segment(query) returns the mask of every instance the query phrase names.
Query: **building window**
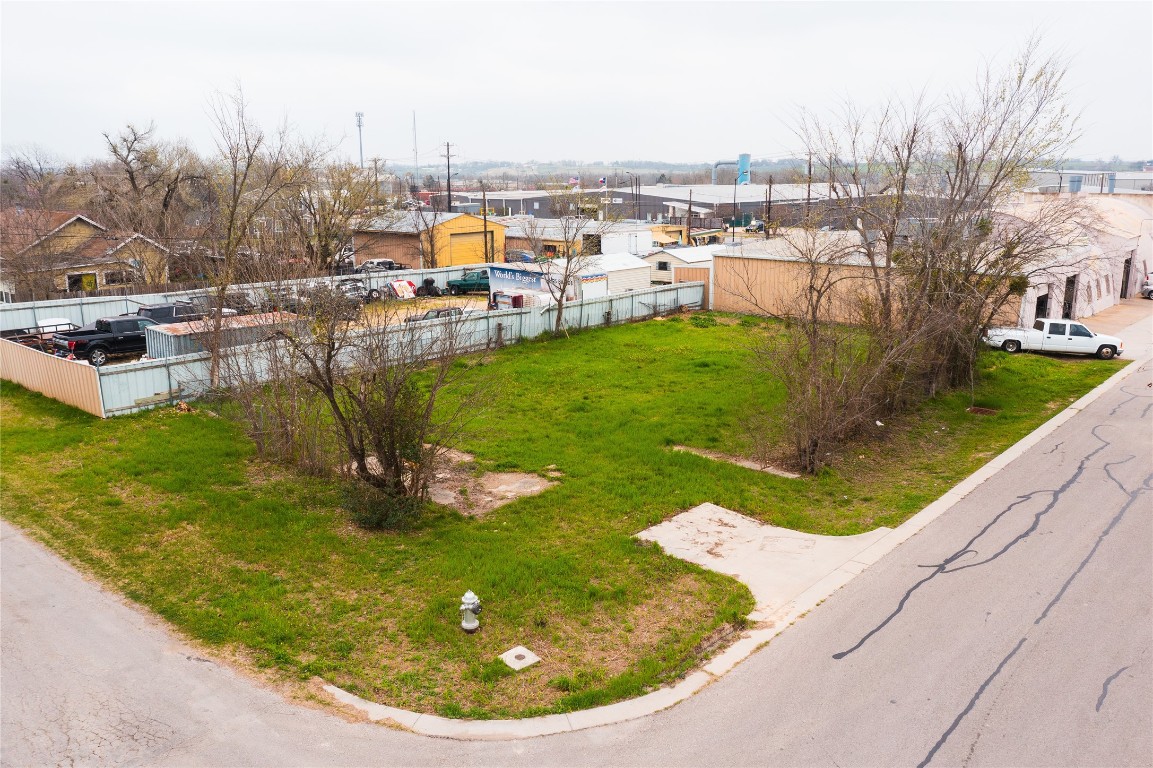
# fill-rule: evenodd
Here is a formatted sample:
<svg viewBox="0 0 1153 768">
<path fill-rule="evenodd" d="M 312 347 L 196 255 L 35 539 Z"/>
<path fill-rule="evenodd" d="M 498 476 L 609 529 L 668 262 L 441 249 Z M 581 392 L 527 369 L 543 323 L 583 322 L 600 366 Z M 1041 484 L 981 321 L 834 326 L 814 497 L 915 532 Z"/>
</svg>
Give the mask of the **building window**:
<svg viewBox="0 0 1153 768">
<path fill-rule="evenodd" d="M 1105 275 L 1105 284 L 1106 292 L 1110 295 L 1112 295 L 1111 281 L 1109 275 Z"/>
<path fill-rule="evenodd" d="M 103 276 L 103 283 L 106 285 L 119 285 L 130 284 L 134 282 L 134 276 L 132 272 L 127 270 L 113 271 L 105 272 Z"/>
<path fill-rule="evenodd" d="M 657 266 L 658 271 L 670 271 L 670 263 L 666 261 L 658 261 Z"/>
<path fill-rule="evenodd" d="M 67 291 L 89 291 L 96 290 L 97 284 L 96 273 L 78 273 L 76 274 L 67 274 Z"/>
<path fill-rule="evenodd" d="M 1096 283 L 1097 290 L 1097 294 L 1098 298 L 1103 297 L 1101 282 L 1100 278 L 1097 278 Z"/>
</svg>

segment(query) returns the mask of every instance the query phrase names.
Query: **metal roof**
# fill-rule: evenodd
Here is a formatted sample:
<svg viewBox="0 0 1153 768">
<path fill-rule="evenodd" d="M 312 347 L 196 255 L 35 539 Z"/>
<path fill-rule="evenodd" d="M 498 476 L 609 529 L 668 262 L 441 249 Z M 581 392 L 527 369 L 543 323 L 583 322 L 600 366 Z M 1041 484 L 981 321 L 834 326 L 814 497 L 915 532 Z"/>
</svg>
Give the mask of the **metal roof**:
<svg viewBox="0 0 1153 768">
<path fill-rule="evenodd" d="M 641 185 L 640 195 L 663 198 L 666 206 L 675 201 L 687 203 L 691 194 L 695 210 L 698 203 L 714 206 L 732 205 L 735 193 L 738 204 L 763 202 L 770 186 L 766 184 L 728 185 L 697 184 L 693 185 Z M 810 185 L 804 184 L 772 184 L 772 202 L 784 202 L 805 201 L 807 193 L 812 200 L 822 200 L 830 198 L 828 184 L 815 182 Z M 607 190 L 624 196 L 629 201 L 632 190 L 628 188 Z"/>
<path fill-rule="evenodd" d="M 415 234 L 424 231 L 428 228 L 467 214 L 462 213 L 434 212 L 430 211 L 420 212 L 412 211 L 402 212 L 398 211 L 395 215 L 381 216 L 363 220 L 356 226 L 356 231 L 377 231 Z"/>
<path fill-rule="evenodd" d="M 727 243 L 713 254 L 716 259 L 725 257 L 793 261 L 801 261 L 806 251 L 815 255 L 824 254 L 828 260 L 839 264 L 868 265 L 868 259 L 864 256 L 862 240 L 856 231 L 837 230 L 820 232 L 787 234 L 769 239 L 739 239 L 735 245 Z"/>
<path fill-rule="evenodd" d="M 658 250 L 654 253 L 665 253 L 683 262 L 690 263 L 704 263 L 711 262 L 714 254 L 718 251 L 723 250 L 726 246 L 718 244 L 711 245 L 679 248 L 667 248 Z"/>
</svg>

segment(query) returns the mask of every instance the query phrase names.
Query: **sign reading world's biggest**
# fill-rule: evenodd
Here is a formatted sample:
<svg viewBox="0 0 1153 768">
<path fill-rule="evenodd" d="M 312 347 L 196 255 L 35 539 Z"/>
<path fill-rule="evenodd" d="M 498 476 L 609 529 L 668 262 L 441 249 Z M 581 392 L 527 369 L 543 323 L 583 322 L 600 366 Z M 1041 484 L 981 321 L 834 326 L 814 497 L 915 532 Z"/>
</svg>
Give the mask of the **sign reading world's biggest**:
<svg viewBox="0 0 1153 768">
<path fill-rule="evenodd" d="M 539 272 L 533 272 L 517 269 L 498 267 L 490 267 L 490 291 L 494 292 L 515 293 L 526 291 L 541 292 L 547 292 L 548 288 L 543 282 L 543 275 Z"/>
</svg>

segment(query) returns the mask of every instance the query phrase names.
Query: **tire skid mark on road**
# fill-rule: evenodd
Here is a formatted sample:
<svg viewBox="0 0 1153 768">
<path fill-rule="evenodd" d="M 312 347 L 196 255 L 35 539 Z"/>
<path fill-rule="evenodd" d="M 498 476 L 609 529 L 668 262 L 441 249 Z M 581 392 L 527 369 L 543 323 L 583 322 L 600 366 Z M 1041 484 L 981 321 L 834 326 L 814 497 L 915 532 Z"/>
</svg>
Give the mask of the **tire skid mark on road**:
<svg viewBox="0 0 1153 768">
<path fill-rule="evenodd" d="M 918 763 L 917 768 L 925 768 L 931 761 L 935 755 L 974 707 L 986 689 L 999 675 L 1012 658 L 1018 653 L 1027 640 L 1023 636 L 1009 654 L 1004 657 L 990 676 L 980 686 L 965 708 L 957 716 L 922 761 Z"/>
<path fill-rule="evenodd" d="M 1120 489 L 1128 495 L 1128 499 L 1097 538 L 1090 550 L 1078 566 L 1070 575 L 1039 617 L 1034 621 L 1034 625 L 1039 625 L 1048 615 L 1051 609 L 1059 603 L 1069 587 L 1093 557 L 1104 540 L 1121 519 L 1129 508 L 1135 503 L 1142 493 L 1153 489 L 1153 475 L 1147 476 L 1139 487 L 1131 491 L 1125 489 L 1123 484 L 1112 474 L 1111 467 L 1126 463 L 1137 457 L 1131 455 L 1126 459 L 1105 465 L 1105 473 Z"/>
<path fill-rule="evenodd" d="M 1123 386 L 1119 389 L 1130 397 L 1118 402 L 1110 411 L 1108 415 L 1111 417 L 1116 415 L 1119 410 L 1131 402 L 1137 399 L 1148 399 L 1150 395 L 1144 392 L 1134 392 L 1129 390 L 1127 386 Z M 1137 418 L 1143 419 L 1148 417 L 1151 408 L 1153 408 L 1153 403 L 1147 403 L 1145 407 Z"/>
<path fill-rule="evenodd" d="M 1125 488 L 1123 484 L 1112 472 L 1113 467 L 1129 462 L 1137 457 L 1131 455 L 1124 459 L 1107 463 L 1104 467 L 1104 473 L 1129 497 L 1101 532 L 1088 553 L 1062 586 L 1058 592 L 1034 622 L 1035 627 L 1047 618 L 1052 608 L 1060 602 L 1069 587 L 1095 555 L 1104 539 L 1108 536 L 1142 494 L 1153 489 L 1153 474 L 1147 476 L 1138 487 L 1131 491 Z M 1002 659 L 994 671 L 978 689 L 966 706 L 958 715 L 922 761 L 918 764 L 918 768 L 923 768 L 929 764 L 935 755 L 975 706 L 988 687 L 1000 674 L 1025 643 L 1027 637 L 1022 637 L 1010 653 Z M 1109 683 L 1129 667 L 1127 666 L 1107 679 L 1097 703 L 1097 711 L 1099 711 L 1107 693 Z M 1095 426 L 1091 433 L 1099 439 L 1103 439 L 1097 434 Z"/>
<path fill-rule="evenodd" d="M 1096 704 L 1095 711 L 1100 712 L 1102 706 L 1107 696 L 1110 684 L 1124 672 L 1129 669 L 1131 665 L 1126 665 L 1108 677 L 1103 684 L 1101 693 Z"/>
<path fill-rule="evenodd" d="M 1022 496 L 999 512 L 968 541 L 959 549 L 937 565 L 923 566 L 933 568 L 933 572 L 910 587 L 901 598 L 894 611 L 847 650 L 833 654 L 832 659 L 841 660 L 861 648 L 864 644 L 900 615 L 915 592 L 941 574 L 949 574 L 988 563 L 998 558 L 1036 531 L 1042 517 L 1054 508 L 1066 491 L 1081 478 L 1094 456 L 1112 445 L 1098 434 L 1095 426 L 1091 433 L 1102 444 L 1080 460 L 1076 470 L 1057 490 L 1038 490 Z M 1035 514 L 1032 524 L 1024 531 L 1011 540 L 997 552 L 981 561 L 951 569 L 948 567 L 965 555 L 975 552 L 974 545 L 1017 507 L 1042 494 L 1053 494 L 1044 508 Z"/>
</svg>

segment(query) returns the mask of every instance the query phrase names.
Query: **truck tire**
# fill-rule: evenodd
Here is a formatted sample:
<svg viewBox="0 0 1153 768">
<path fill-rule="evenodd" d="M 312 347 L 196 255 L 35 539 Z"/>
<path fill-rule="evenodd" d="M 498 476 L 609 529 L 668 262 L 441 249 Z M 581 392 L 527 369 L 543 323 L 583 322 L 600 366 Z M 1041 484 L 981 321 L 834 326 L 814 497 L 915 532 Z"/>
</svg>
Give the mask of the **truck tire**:
<svg viewBox="0 0 1153 768">
<path fill-rule="evenodd" d="M 381 299 L 381 292 L 376 289 L 370 289 L 367 294 L 369 301 L 375 301 Z"/>
<path fill-rule="evenodd" d="M 1021 348 L 1021 344 L 1020 341 L 1014 339 L 1010 339 L 1002 342 L 1001 348 L 1006 352 L 1012 354 L 1019 352 Z"/>
<path fill-rule="evenodd" d="M 451 296 L 459 295 L 460 289 L 456 286 L 450 286 L 448 291 Z"/>
<path fill-rule="evenodd" d="M 1112 359 L 1116 354 L 1116 349 L 1110 345 L 1106 345 L 1099 348 L 1096 355 L 1099 359 L 1106 360 Z"/>
<path fill-rule="evenodd" d="M 91 365 L 97 367 L 104 365 L 107 362 L 108 358 L 107 350 L 101 347 L 95 347 L 88 353 L 88 360 Z"/>
</svg>

